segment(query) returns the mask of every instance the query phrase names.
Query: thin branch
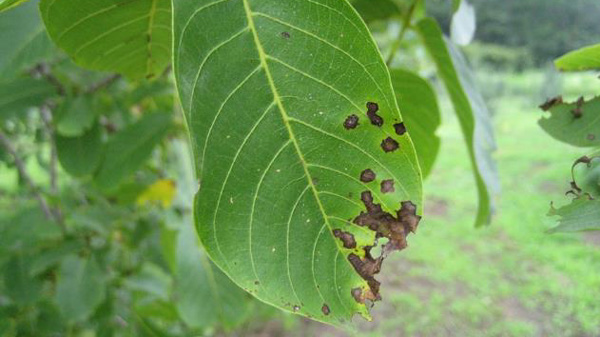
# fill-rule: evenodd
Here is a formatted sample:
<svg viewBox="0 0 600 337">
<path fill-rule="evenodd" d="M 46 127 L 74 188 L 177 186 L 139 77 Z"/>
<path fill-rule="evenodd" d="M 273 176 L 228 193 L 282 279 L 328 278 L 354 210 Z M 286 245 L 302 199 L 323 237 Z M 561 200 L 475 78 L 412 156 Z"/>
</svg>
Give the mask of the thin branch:
<svg viewBox="0 0 600 337">
<path fill-rule="evenodd" d="M 109 86 L 122 77 L 118 74 L 114 74 L 96 83 L 91 85 L 85 92 L 87 94 L 91 94 L 96 92 L 104 88 Z"/>
<path fill-rule="evenodd" d="M 401 45 L 403 39 L 406 32 L 411 25 L 412 18 L 414 14 L 416 8 L 420 1 L 421 0 L 414 0 L 404 18 L 401 30 L 398 36 L 392 45 L 392 47 L 387 59 L 386 64 L 389 67 Z"/>
<path fill-rule="evenodd" d="M 33 68 L 30 73 L 34 76 L 40 76 L 42 77 L 56 88 L 57 92 L 60 96 L 66 96 L 66 90 L 64 86 L 54 75 L 50 70 L 50 65 L 44 63 L 40 63 Z"/>
<path fill-rule="evenodd" d="M 46 200 L 39 190 L 26 170 L 25 164 L 22 160 L 18 155 L 16 150 L 14 146 L 4 133 L 0 129 L 0 142 L 4 149 L 13 157 L 15 165 L 20 175 L 31 189 L 35 197 L 38 201 L 43 212 L 48 220 L 56 220 Z M 65 230 L 64 229 L 61 224 L 61 230 Z"/>
<path fill-rule="evenodd" d="M 51 192 L 56 195 L 58 193 L 57 184 L 57 153 L 56 144 L 54 138 L 54 132 L 52 126 L 52 117 L 50 109 L 47 105 L 42 105 L 40 108 L 40 113 L 43 123 L 44 127 L 44 131 L 48 138 L 50 145 L 51 150 L 50 157 L 50 184 Z"/>
</svg>

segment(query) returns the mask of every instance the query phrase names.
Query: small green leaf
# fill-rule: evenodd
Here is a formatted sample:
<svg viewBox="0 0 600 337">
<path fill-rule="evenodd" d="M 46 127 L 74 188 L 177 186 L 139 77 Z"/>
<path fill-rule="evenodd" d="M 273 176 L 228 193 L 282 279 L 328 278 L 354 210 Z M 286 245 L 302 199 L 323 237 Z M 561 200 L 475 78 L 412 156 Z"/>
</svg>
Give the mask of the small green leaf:
<svg viewBox="0 0 600 337">
<path fill-rule="evenodd" d="M 6 83 L 0 83 L 0 121 L 12 118 L 23 118 L 25 113 L 29 108 L 41 106 L 47 99 L 56 95 L 56 88 L 45 81 L 31 78 L 19 78 Z"/>
<path fill-rule="evenodd" d="M 102 188 L 106 190 L 111 190 L 117 188 L 122 181 L 141 167 L 150 156 L 156 145 L 158 145 L 169 130 L 171 125 L 171 115 L 162 113 L 154 113 L 145 116 L 137 122 L 114 135 L 108 142 L 105 147 L 104 159 L 99 169 L 96 179 L 96 183 Z"/>
<path fill-rule="evenodd" d="M 571 145 L 581 147 L 595 147 L 600 146 L 600 113 L 600 97 L 596 97 L 588 101 L 584 101 L 583 98 L 576 102 L 568 103 L 562 102 L 562 99 L 556 98 L 553 105 L 552 101 L 545 107 L 549 112 L 549 116 L 542 117 L 539 121 L 539 125 L 549 134 L 556 139 Z"/>
<path fill-rule="evenodd" d="M 379 264 L 367 255 L 378 234 L 391 238 L 390 250 L 404 248 L 409 222 L 416 226 L 422 206 L 421 172 L 409 134 L 397 134 L 394 125 L 402 121 L 387 68 L 367 27 L 347 1 L 307 0 L 178 0 L 174 3 L 175 43 L 174 69 L 179 93 L 189 127 L 200 189 L 196 197 L 194 211 L 198 234 L 209 256 L 235 283 L 263 301 L 279 308 L 331 324 L 341 325 L 349 322 L 356 313 L 370 318 L 365 300 L 378 298 L 379 285 L 373 275 Z M 370 229 L 361 220 L 375 217 Z"/>
<path fill-rule="evenodd" d="M 93 97 L 89 95 L 82 95 L 70 98 L 69 98 L 62 104 L 56 115 L 56 130 L 61 136 L 70 137 L 82 136 L 84 132 L 90 129 L 94 124 L 96 116 Z"/>
<path fill-rule="evenodd" d="M 391 72 L 392 84 L 403 112 L 405 128 L 409 131 L 414 144 L 422 171 L 425 178 L 430 173 L 440 148 L 440 139 L 435 133 L 441 123 L 440 111 L 438 106 L 436 94 L 433 89 L 427 81 L 418 75 L 407 70 L 393 69 Z"/>
<path fill-rule="evenodd" d="M 0 13 L 0 78 L 2 83 L 22 74 L 31 68 L 37 63 L 44 60 L 48 61 L 55 49 L 46 32 L 38 10 L 38 1 L 31 1 L 8 12 Z M 0 12 L 3 5 L 11 3 L 15 5 L 24 2 L 20 1 L 9 0 L 0 3 Z"/>
<path fill-rule="evenodd" d="M 479 197 L 478 209 L 475 224 L 477 226 L 489 224 L 494 207 L 493 196 L 499 185 L 494 161 L 490 155 L 495 148 L 495 142 L 489 113 L 482 97 L 476 89 L 472 75 L 464 57 L 451 43 L 447 43 L 436 21 L 430 18 L 422 19 L 417 25 L 416 28 L 422 39 L 425 46 L 437 67 L 438 73 L 446 88 L 458 117 L 471 160 Z"/>
<path fill-rule="evenodd" d="M 552 206 L 548 214 L 550 216 L 559 216 L 558 225 L 550 230 L 551 233 L 562 232 L 572 232 L 592 230 L 600 230 L 600 200 L 593 200 L 583 196 L 572 201 L 571 203 L 557 209 Z"/>
<path fill-rule="evenodd" d="M 177 308 L 183 321 L 191 327 L 204 328 L 219 326 L 234 327 L 243 321 L 248 313 L 248 298 L 244 291 L 238 287 L 216 267 L 209 260 L 200 247 L 197 235 L 192 225 L 191 218 L 182 227 L 178 236 L 177 253 L 177 270 L 175 274 L 176 288 L 175 287 Z"/>
<path fill-rule="evenodd" d="M 559 58 L 555 62 L 555 66 L 562 71 L 572 71 L 595 70 L 600 69 L 600 44 L 589 46 L 571 52 Z"/>
<path fill-rule="evenodd" d="M 56 287 L 56 300 L 64 318 L 69 322 L 76 322 L 84 320 L 89 317 L 102 302 L 105 298 L 106 288 L 106 283 L 105 274 L 100 268 L 96 260 L 92 257 L 83 258 L 75 255 L 72 255 L 67 257 L 62 261 Z"/>
<path fill-rule="evenodd" d="M 41 298 L 42 288 L 42 281 L 31 275 L 30 271 L 31 259 L 25 255 L 19 254 L 11 259 L 4 267 L 4 283 L 7 296 L 20 305 L 26 305 L 34 303 Z"/>
<path fill-rule="evenodd" d="M 117 72 L 131 78 L 153 77 L 160 74 L 170 61 L 171 45 L 171 0 L 121 0 L 89 1 L 74 7 L 72 0 L 42 0 L 40 7 L 42 15 L 50 36 L 58 46 L 67 52 L 80 66 L 95 70 Z"/>
<path fill-rule="evenodd" d="M 94 173 L 98 167 L 103 157 L 103 148 L 101 128 L 98 123 L 92 129 L 77 137 L 67 137 L 56 135 L 56 143 L 58 158 L 61 165 L 65 171 L 75 177 L 82 177 L 90 175 Z"/>
<path fill-rule="evenodd" d="M 28 0 L 0 0 L 0 12 L 2 12 L 6 10 L 8 10 L 17 6 L 27 1 Z"/>
</svg>

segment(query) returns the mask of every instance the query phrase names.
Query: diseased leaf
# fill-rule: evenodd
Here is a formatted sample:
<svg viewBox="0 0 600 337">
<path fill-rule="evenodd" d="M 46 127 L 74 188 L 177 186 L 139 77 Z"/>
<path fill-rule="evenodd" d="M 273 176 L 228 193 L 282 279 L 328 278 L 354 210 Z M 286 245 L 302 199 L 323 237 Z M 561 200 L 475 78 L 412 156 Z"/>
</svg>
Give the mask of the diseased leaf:
<svg viewBox="0 0 600 337">
<path fill-rule="evenodd" d="M 409 130 L 417 153 L 417 155 L 424 177 L 428 176 L 432 168 L 440 148 L 440 139 L 435 133 L 441 123 L 441 118 L 436 95 L 433 89 L 427 81 L 416 74 L 406 70 L 394 69 L 391 72 L 392 84 L 402 110 L 404 118 L 404 124 L 396 126 L 401 130 Z"/>
<path fill-rule="evenodd" d="M 58 158 L 61 165 L 65 171 L 75 177 L 82 177 L 91 175 L 96 171 L 102 160 L 103 149 L 102 136 L 100 125 L 96 124 L 92 129 L 77 137 L 66 137 L 57 135 L 55 140 L 57 149 Z"/>
<path fill-rule="evenodd" d="M 600 44 L 589 46 L 571 52 L 559 58 L 555 62 L 555 66 L 562 71 L 572 71 L 595 70 L 600 69 Z"/>
<path fill-rule="evenodd" d="M 0 83 L 0 121 L 12 118 L 23 118 L 25 113 L 29 108 L 41 106 L 47 99 L 56 95 L 56 88 L 45 81 L 31 78 L 19 78 L 6 83 Z"/>
<path fill-rule="evenodd" d="M 107 0 L 103 1 L 91 0 L 82 0 L 74 7 L 72 0 L 42 0 L 40 8 L 49 34 L 54 42 L 81 66 L 89 69 L 116 72 L 131 78 L 152 77 L 160 74 L 170 61 L 171 45 L 171 0 Z"/>
<path fill-rule="evenodd" d="M 6 12 L 0 13 L 0 78 L 2 82 L 8 81 L 18 75 L 22 74 L 34 66 L 36 63 L 49 58 L 55 50 L 47 34 L 38 11 L 38 1 L 32 1 Z M 2 12 L 2 7 L 12 3 L 13 7 L 25 1 L 19 1 L 10 0 L 0 3 L 0 12 Z"/>
<path fill-rule="evenodd" d="M 596 97 L 588 101 L 586 101 L 582 98 L 575 102 L 569 103 L 562 102 L 562 98 L 556 98 L 553 104 L 550 100 L 540 107 L 550 112 L 546 115 L 539 120 L 539 125 L 549 134 L 553 137 L 561 141 L 574 146 L 583 147 L 595 147 L 600 146 L 600 105 L 600 97 Z"/>
<path fill-rule="evenodd" d="M 450 43 L 445 40 L 437 22 L 430 18 L 422 19 L 417 25 L 416 28 L 422 39 L 425 46 L 437 67 L 438 73 L 446 88 L 457 115 L 464 135 L 472 165 L 479 197 L 478 208 L 475 225 L 479 226 L 489 224 L 494 208 L 493 194 L 499 189 L 498 179 L 494 161 L 490 153 L 496 148 L 489 113 L 482 97 L 476 89 L 472 75 L 462 54 Z"/>
<path fill-rule="evenodd" d="M 245 298 L 245 293 L 238 287 L 212 263 L 202 251 L 200 247 L 197 235 L 193 227 L 191 219 L 183 223 L 178 236 L 176 267 L 175 273 L 177 306 L 180 316 L 186 324 L 196 328 L 207 328 L 221 325 L 232 328 L 243 322 L 248 312 L 249 298 Z"/>
<path fill-rule="evenodd" d="M 550 216 L 559 216 L 558 225 L 550 230 L 551 233 L 564 232 L 574 232 L 592 230 L 600 230 L 600 200 L 593 200 L 584 196 L 573 200 L 571 203 L 557 209 L 552 206 L 548 214 Z"/>
<path fill-rule="evenodd" d="M 83 258 L 75 255 L 72 255 L 65 258 L 61 264 L 58 280 L 56 286 L 56 301 L 64 318 L 69 322 L 76 322 L 84 320 L 92 314 L 105 298 L 106 286 L 106 282 L 105 275 L 94 258 L 92 257 Z"/>
<path fill-rule="evenodd" d="M 163 138 L 168 132 L 171 125 L 171 115 L 162 113 L 153 113 L 145 116 L 136 123 L 115 134 L 108 142 L 105 147 L 104 158 L 96 177 L 96 182 L 102 189 L 111 190 L 117 188 L 122 181 L 128 176 L 134 173 L 150 156 L 154 148 Z"/>
<path fill-rule="evenodd" d="M 266 303 L 331 324 L 347 322 L 357 313 L 370 317 L 364 301 L 378 298 L 379 283 L 374 279 L 382 260 L 367 253 L 378 234 L 391 240 L 385 251 L 404 248 L 406 234 L 416 228 L 422 204 L 421 175 L 410 136 L 396 134 L 394 124 L 402 122 L 386 66 L 367 28 L 354 10 L 345 0 L 226 0 L 216 1 L 176 0 L 174 4 L 175 20 L 175 72 L 179 93 L 189 127 L 200 189 L 195 202 L 195 219 L 200 238 L 211 258 L 237 284 Z M 360 179 L 367 169 L 373 171 L 368 182 Z"/>
</svg>

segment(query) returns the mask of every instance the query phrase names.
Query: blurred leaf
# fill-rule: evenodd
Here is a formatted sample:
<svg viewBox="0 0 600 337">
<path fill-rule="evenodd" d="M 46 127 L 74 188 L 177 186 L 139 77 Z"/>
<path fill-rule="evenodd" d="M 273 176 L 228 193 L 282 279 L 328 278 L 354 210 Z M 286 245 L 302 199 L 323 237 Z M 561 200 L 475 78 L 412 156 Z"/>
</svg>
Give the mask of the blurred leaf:
<svg viewBox="0 0 600 337">
<path fill-rule="evenodd" d="M 65 319 L 69 322 L 75 322 L 84 320 L 89 317 L 104 300 L 106 292 L 106 282 L 105 275 L 94 258 L 92 257 L 83 258 L 75 255 L 71 255 L 64 259 L 61 266 L 56 287 L 56 300 L 61 311 Z"/>
<path fill-rule="evenodd" d="M 61 106 L 56 115 L 56 130 L 61 136 L 70 137 L 74 137 L 83 135 L 85 131 L 89 130 L 94 124 L 96 118 L 96 114 L 94 110 L 93 102 L 94 98 L 92 95 L 81 95 L 74 97 L 69 97 Z"/>
<path fill-rule="evenodd" d="M 64 50 L 81 66 L 89 69 L 116 72 L 121 73 L 130 78 L 152 77 L 160 74 L 170 61 L 171 43 L 171 0 L 117 0 L 88 2 L 83 6 L 73 6 L 72 0 L 42 0 L 40 9 L 49 34 L 57 45 Z"/>
<path fill-rule="evenodd" d="M 175 196 L 177 191 L 177 189 L 174 181 L 170 179 L 161 179 L 146 188 L 138 197 L 136 203 L 141 206 L 148 204 L 158 204 L 165 208 L 170 207 Z"/>
<path fill-rule="evenodd" d="M 163 257 L 167 264 L 171 273 L 174 274 L 176 270 L 177 262 L 177 257 L 176 248 L 178 235 L 178 231 L 171 228 L 169 225 L 166 224 L 161 227 L 160 240 L 161 250 L 163 254 Z"/>
<path fill-rule="evenodd" d="M 436 135 L 436 131 L 441 123 L 441 118 L 436 95 L 428 82 L 416 74 L 409 71 L 397 69 L 390 70 L 392 82 L 404 119 L 404 123 L 413 141 L 424 177 L 428 176 L 432 168 L 440 148 L 440 138 Z"/>
<path fill-rule="evenodd" d="M 21 252 L 23 253 L 35 251 L 42 245 L 48 242 L 55 241 L 61 237 L 61 231 L 55 223 L 46 219 L 44 214 L 37 206 L 18 205 L 18 209 L 15 214 L 0 221 L 0 254 L 6 254 L 16 252 Z"/>
<path fill-rule="evenodd" d="M 74 137 L 67 137 L 56 135 L 56 143 L 58 158 L 61 165 L 66 172 L 75 177 L 82 177 L 90 175 L 95 172 L 103 158 L 103 147 L 101 129 L 100 125 L 96 124 L 93 128 L 84 133 L 83 135 Z"/>
<path fill-rule="evenodd" d="M 460 9 L 461 3 L 464 1 L 462 0 L 452 0 L 452 7 L 454 12 L 455 12 Z M 424 2 L 426 0 L 422 1 Z"/>
<path fill-rule="evenodd" d="M 600 146 L 600 117 L 600 97 L 596 97 L 588 101 L 581 100 L 576 102 L 569 103 L 565 103 L 560 99 L 550 106 L 548 110 L 550 115 L 542 117 L 539 121 L 539 125 L 549 134 L 556 139 L 571 145 L 581 147 L 595 147 Z"/>
<path fill-rule="evenodd" d="M 0 0 L 0 12 L 13 8 L 27 1 L 28 0 Z"/>
<path fill-rule="evenodd" d="M 465 138 L 475 177 L 479 197 L 478 208 L 475 225 L 479 226 L 489 224 L 494 210 L 494 202 L 492 198 L 499 185 L 495 164 L 490 154 L 496 148 L 489 113 L 481 96 L 477 90 L 471 73 L 461 53 L 450 43 L 446 42 L 438 25 L 433 19 L 427 18 L 420 21 L 416 27 L 423 41 L 425 46 L 436 65 L 439 76 L 444 83 L 457 115 Z"/>
<path fill-rule="evenodd" d="M 43 80 L 38 80 L 31 78 L 20 78 L 4 83 L 0 82 L 0 121 L 15 117 L 19 118 L 24 117 L 24 113 L 30 108 L 40 106 L 49 98 L 56 95 L 56 88 L 51 85 L 47 82 Z"/>
<path fill-rule="evenodd" d="M 106 144 L 104 160 L 101 165 L 98 173 L 96 177 L 96 183 L 102 188 L 107 190 L 116 189 L 122 181 L 141 167 L 150 156 L 156 145 L 158 145 L 168 132 L 171 125 L 171 117 L 169 114 L 157 113 L 146 115 L 136 123 L 115 134 Z"/>
<path fill-rule="evenodd" d="M 350 1 L 357 11 L 358 11 L 365 22 L 369 22 L 388 19 L 394 17 L 399 17 L 402 15 L 402 11 L 400 7 L 392 0 L 355 0 Z"/>
<path fill-rule="evenodd" d="M 190 326 L 196 328 L 205 328 L 223 325 L 231 328 L 242 322 L 247 314 L 249 297 L 226 276 L 210 262 L 206 255 L 201 250 L 197 235 L 190 220 L 185 222 L 178 236 L 177 253 L 177 270 L 175 274 L 176 285 L 175 289 L 177 308 L 183 321 Z"/>
<path fill-rule="evenodd" d="M 51 267 L 60 263 L 64 258 L 77 252 L 82 248 L 82 243 L 75 241 L 61 241 L 58 246 L 43 250 L 39 253 L 33 256 L 31 265 L 30 272 L 32 276 L 36 276 L 44 272 Z"/>
<path fill-rule="evenodd" d="M 349 222 L 366 211 L 362 199 L 373 208 L 380 206 L 388 220 L 404 206 L 415 205 L 409 217 L 416 221 L 422 205 L 421 173 L 410 136 L 396 134 L 394 124 L 402 121 L 385 63 L 366 26 L 347 1 L 323 2 L 288 0 L 273 2 L 224 2 L 205 7 L 198 0 L 175 1 L 175 77 L 189 128 L 200 188 L 196 198 L 194 214 L 199 236 L 210 257 L 235 283 L 263 301 L 284 310 L 336 325 L 345 324 L 357 313 L 370 318 L 367 306 L 351 295 L 377 298 L 378 282 L 360 270 L 359 264 L 367 264 L 366 251 L 374 244 L 376 232 Z M 356 245 L 346 249 L 334 234 L 336 228 L 354 235 Z M 359 180 L 366 168 L 377 174 L 369 183 Z M 396 247 L 404 247 L 403 234 L 394 237 Z M 375 220 L 374 227 L 381 229 L 387 225 Z M 378 206 L 369 204 L 369 192 Z M 207 29 L 215 33 L 207 36 Z"/>
<path fill-rule="evenodd" d="M 600 200 L 592 200 L 584 196 L 571 201 L 573 202 L 557 209 L 552 206 L 548 215 L 551 216 L 559 216 L 558 225 L 550 230 L 551 233 L 564 232 L 572 232 L 592 230 L 600 230 Z"/>
<path fill-rule="evenodd" d="M 32 1 L 6 12 L 0 13 L 0 82 L 4 82 L 24 73 L 40 61 L 48 61 L 55 50 L 46 32 L 38 11 L 38 1 Z M 0 12 L 3 5 L 11 3 L 20 3 L 24 1 L 6 0 L 0 3 Z"/>
<path fill-rule="evenodd" d="M 36 306 L 39 312 L 37 319 L 35 328 L 37 335 L 42 336 L 61 336 L 65 330 L 64 321 L 63 323 L 62 317 L 58 308 L 54 302 L 48 300 L 44 300 Z"/>
<path fill-rule="evenodd" d="M 462 46 L 468 45 L 474 39 L 476 28 L 476 17 L 475 8 L 466 0 L 462 0 L 457 11 L 453 14 L 450 29 L 450 35 L 453 42 Z"/>
<path fill-rule="evenodd" d="M 137 291 L 141 291 L 163 300 L 168 300 L 170 296 L 170 290 L 172 285 L 170 276 L 166 273 L 158 266 L 149 262 L 145 262 L 140 271 L 134 275 L 126 279 L 125 284 L 131 289 Z"/>
<path fill-rule="evenodd" d="M 42 281 L 32 276 L 31 277 L 30 268 L 31 262 L 30 258 L 22 254 L 17 254 L 4 267 L 4 282 L 7 296 L 20 305 L 26 305 L 33 304 L 41 298 L 42 288 Z"/>
<path fill-rule="evenodd" d="M 559 58 L 555 62 L 555 66 L 562 71 L 572 71 L 595 70 L 600 69 L 600 44 L 589 46 L 571 52 Z"/>
</svg>

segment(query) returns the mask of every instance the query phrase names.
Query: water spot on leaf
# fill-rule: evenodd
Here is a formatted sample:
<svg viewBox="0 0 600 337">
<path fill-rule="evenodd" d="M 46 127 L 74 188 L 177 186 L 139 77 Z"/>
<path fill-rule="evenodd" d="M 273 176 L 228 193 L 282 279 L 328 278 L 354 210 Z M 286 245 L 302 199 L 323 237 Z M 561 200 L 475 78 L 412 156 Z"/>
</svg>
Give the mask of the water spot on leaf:
<svg viewBox="0 0 600 337">
<path fill-rule="evenodd" d="M 359 117 L 354 114 L 353 114 L 349 116 L 345 119 L 344 126 L 347 130 L 354 129 L 358 126 L 359 122 Z"/>
<path fill-rule="evenodd" d="M 397 141 L 390 137 L 384 139 L 381 144 L 382 149 L 387 153 L 388 152 L 392 152 L 398 149 L 399 148 L 399 144 Z"/>
<path fill-rule="evenodd" d="M 360 178 L 361 181 L 366 183 L 371 182 L 376 179 L 376 174 L 370 169 L 364 169 L 366 170 L 362 171 Z"/>
</svg>

